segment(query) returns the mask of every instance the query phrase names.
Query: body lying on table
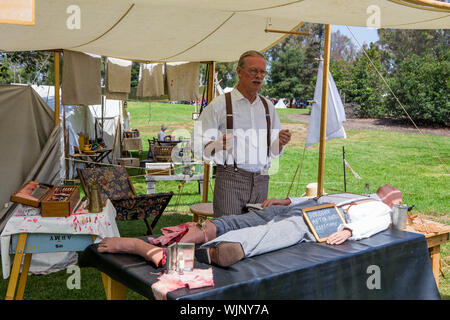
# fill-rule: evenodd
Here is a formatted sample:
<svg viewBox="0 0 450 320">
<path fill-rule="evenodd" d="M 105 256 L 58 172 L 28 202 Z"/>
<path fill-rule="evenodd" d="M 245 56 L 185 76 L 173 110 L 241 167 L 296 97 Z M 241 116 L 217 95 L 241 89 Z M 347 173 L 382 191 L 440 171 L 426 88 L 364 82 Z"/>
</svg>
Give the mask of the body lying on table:
<svg viewBox="0 0 450 320">
<path fill-rule="evenodd" d="M 161 240 L 149 238 L 150 243 L 136 238 L 105 238 L 98 244 L 98 251 L 114 253 L 122 252 L 140 255 L 147 260 L 152 262 L 158 267 L 164 265 L 166 258 L 166 249 L 153 243 L 165 246 L 174 242 L 203 244 L 195 255 L 204 262 L 211 263 L 224 267 L 229 266 L 244 258 L 253 256 L 284 248 L 302 242 L 315 242 L 316 240 L 304 219 L 302 209 L 328 203 L 334 203 L 343 213 L 345 220 L 327 240 L 328 245 L 338 245 L 348 240 L 357 240 L 369 237 L 388 228 L 391 222 L 391 203 L 386 204 L 376 196 L 370 197 L 344 193 L 345 194 L 327 195 L 316 198 L 303 198 L 271 199 L 264 201 L 262 210 L 255 210 L 245 214 L 238 215 L 224 216 L 206 221 L 201 224 L 189 223 L 171 227 L 172 232 L 161 236 Z"/>
</svg>

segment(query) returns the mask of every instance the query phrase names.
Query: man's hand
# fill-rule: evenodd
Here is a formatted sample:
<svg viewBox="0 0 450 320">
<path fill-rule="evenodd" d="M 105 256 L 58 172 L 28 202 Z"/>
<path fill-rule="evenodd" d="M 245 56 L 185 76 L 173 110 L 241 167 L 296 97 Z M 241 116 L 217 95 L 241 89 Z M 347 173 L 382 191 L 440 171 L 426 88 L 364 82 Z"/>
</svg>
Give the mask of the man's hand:
<svg viewBox="0 0 450 320">
<path fill-rule="evenodd" d="M 206 144 L 205 147 L 205 154 L 211 156 L 215 154 L 217 152 L 221 150 L 229 150 L 232 148 L 234 135 L 230 133 L 228 133 L 219 137 L 216 141 L 212 141 Z"/>
<path fill-rule="evenodd" d="M 329 236 L 327 240 L 327 244 L 336 244 L 336 245 L 340 244 L 344 242 L 350 237 L 352 236 L 352 230 L 348 229 L 345 229 L 334 233 Z"/>
<path fill-rule="evenodd" d="M 290 199 L 286 198 L 287 199 L 268 199 L 261 203 L 263 204 L 261 204 L 262 208 L 263 208 L 271 206 L 279 205 L 286 206 L 290 205 L 291 203 Z"/>
<path fill-rule="evenodd" d="M 278 140 L 279 138 L 280 150 L 281 148 L 281 147 L 289 143 L 291 139 L 291 134 L 289 130 L 288 129 L 284 129 L 279 132 Z"/>
</svg>

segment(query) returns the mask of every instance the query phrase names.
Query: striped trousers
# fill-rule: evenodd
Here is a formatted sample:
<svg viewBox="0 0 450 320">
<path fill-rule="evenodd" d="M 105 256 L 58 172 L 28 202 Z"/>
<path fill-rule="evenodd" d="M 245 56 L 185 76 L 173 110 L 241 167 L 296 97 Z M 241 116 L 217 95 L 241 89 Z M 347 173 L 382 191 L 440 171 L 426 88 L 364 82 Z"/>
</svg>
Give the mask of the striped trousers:
<svg viewBox="0 0 450 320">
<path fill-rule="evenodd" d="M 260 173 L 254 173 L 239 169 L 235 171 L 233 166 L 226 166 L 217 165 L 216 176 L 214 191 L 213 209 L 215 218 L 228 215 L 236 215 L 248 212 L 246 205 L 248 203 L 260 203 L 267 199 L 269 182 L 269 175 L 264 175 Z"/>
</svg>

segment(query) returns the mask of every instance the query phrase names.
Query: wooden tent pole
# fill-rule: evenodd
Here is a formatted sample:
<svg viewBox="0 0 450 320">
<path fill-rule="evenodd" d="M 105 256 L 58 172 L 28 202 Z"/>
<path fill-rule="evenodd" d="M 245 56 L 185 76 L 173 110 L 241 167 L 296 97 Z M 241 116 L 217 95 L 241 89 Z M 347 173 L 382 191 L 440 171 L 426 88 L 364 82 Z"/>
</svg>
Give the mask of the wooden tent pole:
<svg viewBox="0 0 450 320">
<path fill-rule="evenodd" d="M 60 86 L 60 55 L 59 51 L 55 51 L 54 54 L 54 77 L 55 99 L 54 120 L 54 125 L 56 128 L 59 124 L 60 120 L 60 94 L 59 90 Z"/>
<path fill-rule="evenodd" d="M 319 155 L 318 176 L 318 196 L 321 196 L 323 194 L 324 180 L 325 156 L 326 136 L 327 107 L 328 97 L 329 66 L 330 56 L 331 25 L 327 24 L 325 26 L 325 40 L 324 51 L 323 74 L 322 96 L 321 103 L 321 114 L 320 137 Z"/>
<path fill-rule="evenodd" d="M 215 92 L 214 79 L 215 67 L 215 63 L 216 62 L 212 61 L 207 64 L 208 69 L 207 96 L 207 103 L 209 104 L 213 99 L 215 95 L 214 92 Z M 208 202 L 209 179 L 210 173 L 210 167 L 209 163 L 205 162 L 204 163 L 204 167 L 203 190 L 203 202 Z"/>
</svg>

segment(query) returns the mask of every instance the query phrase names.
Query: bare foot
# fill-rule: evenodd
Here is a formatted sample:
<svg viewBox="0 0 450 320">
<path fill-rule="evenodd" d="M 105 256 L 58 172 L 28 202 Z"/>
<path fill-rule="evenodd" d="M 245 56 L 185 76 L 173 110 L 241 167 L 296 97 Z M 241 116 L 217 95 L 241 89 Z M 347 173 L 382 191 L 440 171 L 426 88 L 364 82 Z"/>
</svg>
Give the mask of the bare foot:
<svg viewBox="0 0 450 320">
<path fill-rule="evenodd" d="M 108 237 L 103 239 L 102 240 L 98 246 L 98 251 L 100 252 L 117 253 L 121 252 L 126 253 L 134 253 L 136 245 L 136 240 L 138 240 L 139 239 L 129 238 L 112 237 Z"/>
</svg>

